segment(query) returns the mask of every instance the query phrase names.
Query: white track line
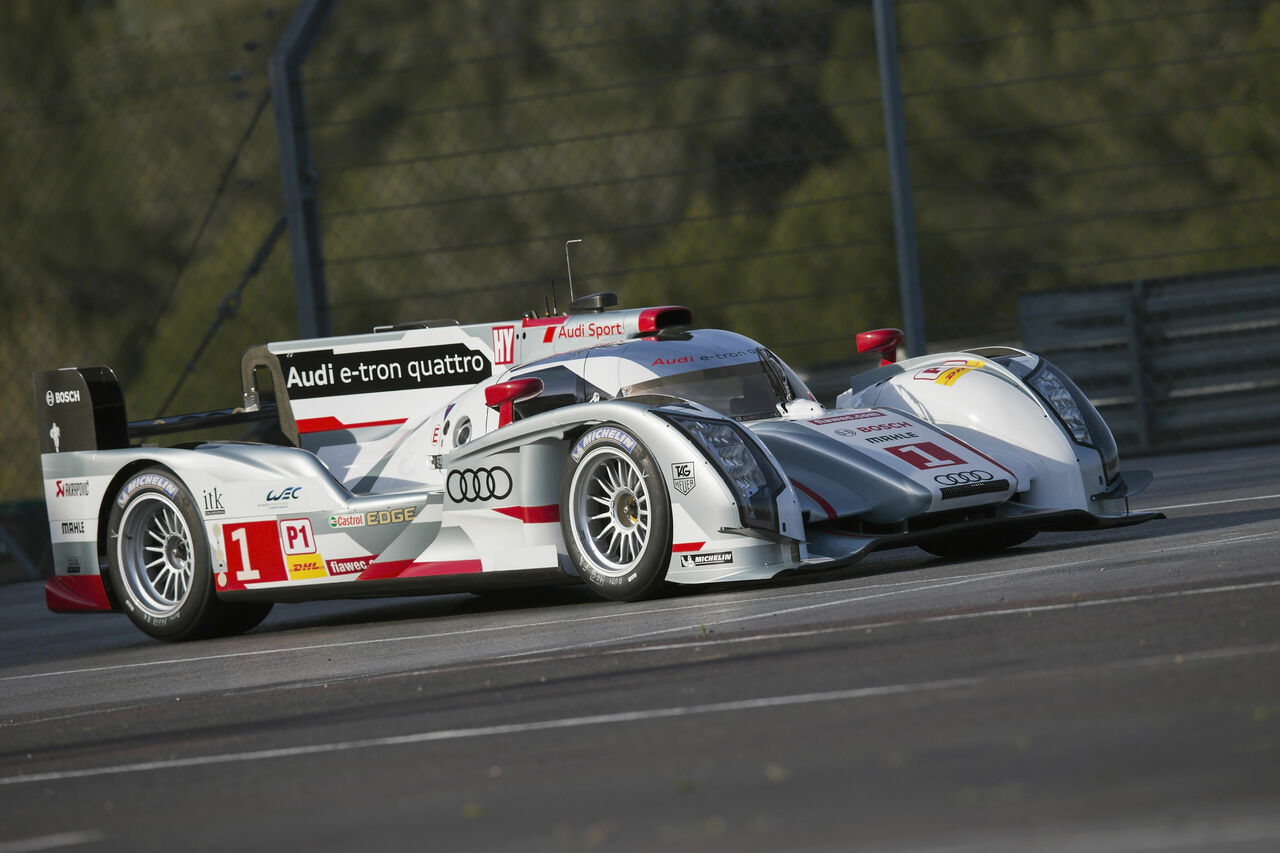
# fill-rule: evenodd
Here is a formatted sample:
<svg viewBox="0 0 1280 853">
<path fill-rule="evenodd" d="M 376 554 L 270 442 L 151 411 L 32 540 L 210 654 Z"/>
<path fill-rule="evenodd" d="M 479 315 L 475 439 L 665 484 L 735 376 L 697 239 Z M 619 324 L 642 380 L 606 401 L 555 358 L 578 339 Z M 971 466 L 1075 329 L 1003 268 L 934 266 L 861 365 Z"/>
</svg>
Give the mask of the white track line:
<svg viewBox="0 0 1280 853">
<path fill-rule="evenodd" d="M 500 632 L 657 615 L 670 615 L 692 610 L 720 610 L 735 609 L 762 599 L 750 601 L 716 599 L 675 606 L 637 610 L 628 608 L 589 616 L 538 620 L 509 625 L 491 626 L 399 636 L 303 645 L 154 660 L 52 671 L 0 676 L 0 683 L 45 678 L 61 677 L 171 665 L 187 665 L 212 661 L 240 659 L 367 646 L 430 641 L 477 634 L 496 634 Z M 1100 562 L 1115 562 L 1114 555 L 1047 565 L 952 576 L 942 580 L 920 578 L 886 582 L 860 588 L 855 596 L 844 596 L 828 601 L 726 619 L 714 612 L 697 623 L 609 638 L 576 646 L 556 646 L 497 657 L 517 657 L 563 651 L 568 649 L 620 643 L 673 633 L 695 631 L 709 622 L 714 625 L 754 620 L 822 608 L 998 578 L 1063 570 Z M 1229 536 L 1214 540 L 1161 549 L 1147 556 L 1280 537 L 1279 531 Z M 789 593 L 768 597 L 771 602 L 836 594 L 830 588 Z"/>
<path fill-rule="evenodd" d="M 675 718 L 708 714 L 861 699 L 950 689 L 979 685 L 984 679 L 960 678 L 945 680 L 859 688 L 837 691 L 788 695 L 724 702 L 489 726 L 421 732 L 407 735 L 316 744 L 303 746 L 204 756 L 16 776 L 0 777 L 0 785 L 58 781 L 99 776 L 284 758 L 383 747 L 408 745 L 473 738 Z"/>
<path fill-rule="evenodd" d="M 925 583 L 908 590 L 897 590 L 849 596 L 827 601 L 772 610 L 760 613 L 723 618 L 719 621 L 705 619 L 696 624 L 687 624 L 609 638 L 575 646 L 560 646 L 540 650 L 545 653 L 574 648 L 623 643 L 676 633 L 696 632 L 710 626 L 717 627 L 771 618 L 828 607 L 852 604 L 899 595 L 973 583 L 977 581 L 1063 570 L 1099 563 L 1114 563 L 1117 558 L 1113 555 L 1042 566 L 995 571 L 930 583 Z M 1164 548 L 1143 556 L 1147 558 L 1179 551 L 1197 550 L 1208 547 L 1280 538 L 1280 531 L 1228 536 L 1207 542 Z M 1215 592 L 1231 587 L 1216 587 Z M 904 622 L 920 621 L 909 619 Z"/>
<path fill-rule="evenodd" d="M 1280 494 L 1267 495 L 1227 499 L 1157 507 L 1141 510 L 1145 512 L 1174 510 L 1179 509 L 1203 507 L 1236 503 L 1280 499 Z"/>
<path fill-rule="evenodd" d="M 86 778 L 250 762 L 467 739 L 538 732 L 756 710 L 944 691 L 1018 680 L 1055 678 L 1082 672 L 1110 671 L 1226 660 L 1280 652 L 1280 643 L 1258 646 L 1213 649 L 1174 655 L 1151 656 L 1127 661 L 1116 661 L 1100 666 L 1074 666 L 1013 675 L 1002 679 L 972 677 L 856 688 L 834 691 L 794 694 L 730 701 L 457 729 L 436 730 L 397 736 L 343 741 L 126 764 L 0 777 L 0 786 L 63 781 Z"/>
<path fill-rule="evenodd" d="M 399 636 L 293 646 L 154 660 L 52 671 L 0 676 L 0 682 L 75 675 L 169 665 L 184 665 L 214 661 L 397 643 L 429 641 L 475 634 L 495 634 L 500 632 L 675 613 L 712 607 L 729 607 L 742 602 L 726 603 L 722 600 L 705 601 L 676 606 L 642 609 L 617 609 L 610 612 L 588 616 L 549 619 L 512 624 Z M 829 588 L 772 595 L 771 600 L 783 600 L 833 594 Z M 928 583 L 928 579 L 917 578 L 885 582 L 866 589 L 878 589 L 898 587 L 914 587 Z M 988 573 L 961 576 L 962 577 L 986 577 Z"/>
<path fill-rule="evenodd" d="M 1127 823 L 1111 827 L 1074 827 L 1049 830 L 1041 826 L 1031 831 L 1005 831 L 992 827 L 975 835 L 984 839 L 980 841 L 965 840 L 931 846 L 879 848 L 884 853 L 1020 853 L 1029 849 L 1043 853 L 1095 853 L 1099 851 L 1119 851 L 1123 853 L 1173 853 L 1180 850 L 1204 851 L 1280 849 L 1280 819 L 1269 816 L 1226 817 L 1218 819 L 1180 815 L 1165 822 L 1148 824 Z M 1273 842 L 1264 848 L 1258 842 Z"/>
<path fill-rule="evenodd" d="M 106 834 L 97 830 L 69 832 L 4 842 L 0 842 L 0 853 L 34 853 L 38 851 L 51 850 L 94 843 L 104 840 Z"/>
</svg>

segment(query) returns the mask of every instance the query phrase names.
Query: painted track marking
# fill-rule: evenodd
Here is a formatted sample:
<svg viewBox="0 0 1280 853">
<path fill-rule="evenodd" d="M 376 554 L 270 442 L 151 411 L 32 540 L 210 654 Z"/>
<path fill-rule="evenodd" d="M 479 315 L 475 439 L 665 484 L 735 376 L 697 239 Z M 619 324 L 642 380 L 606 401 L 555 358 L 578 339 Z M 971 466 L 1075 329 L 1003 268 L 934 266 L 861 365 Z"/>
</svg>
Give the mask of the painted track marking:
<svg viewBox="0 0 1280 853">
<path fill-rule="evenodd" d="M 723 610 L 742 607 L 745 602 L 716 600 L 669 607 L 611 612 L 579 617 L 545 619 L 500 626 L 492 626 L 428 633 L 242 651 L 40 672 L 0 676 L 0 683 L 45 678 L 63 677 L 171 665 L 181 665 L 357 647 L 429 641 L 472 635 L 667 614 L 696 610 Z M 1105 556 L 1054 564 L 960 575 L 940 580 L 919 578 L 892 581 L 860 588 L 857 595 L 726 619 L 713 613 L 717 625 L 754 620 L 898 595 L 1007 577 L 1064 570 L 1101 562 L 1115 562 L 1118 556 Z M 623 636 L 617 636 L 576 646 L 558 646 L 496 658 L 546 654 L 569 649 L 621 643 L 674 633 L 694 631 L 710 620 L 704 618 L 699 622 Z M 1280 532 L 1264 532 L 1229 536 L 1209 541 L 1160 549 L 1149 556 L 1264 540 L 1280 537 Z M 770 602 L 837 594 L 831 588 L 788 593 L 768 597 Z"/>
<path fill-rule="evenodd" d="M 868 699 L 969 688 L 1018 680 L 1054 678 L 1081 672 L 1096 672 L 1098 667 L 1064 667 L 1001 678 L 972 677 L 854 688 L 843 690 L 762 697 L 721 702 L 465 728 L 427 731 L 404 735 L 333 742 L 68 770 L 0 777 L 0 786 L 56 782 L 87 778 L 329 754 L 376 748 L 396 747 L 475 738 L 524 734 L 620 723 L 628 723 Z M 1280 652 L 1280 643 L 1257 646 L 1225 648 L 1112 662 L 1101 668 L 1111 671 L 1226 660 Z"/>
</svg>

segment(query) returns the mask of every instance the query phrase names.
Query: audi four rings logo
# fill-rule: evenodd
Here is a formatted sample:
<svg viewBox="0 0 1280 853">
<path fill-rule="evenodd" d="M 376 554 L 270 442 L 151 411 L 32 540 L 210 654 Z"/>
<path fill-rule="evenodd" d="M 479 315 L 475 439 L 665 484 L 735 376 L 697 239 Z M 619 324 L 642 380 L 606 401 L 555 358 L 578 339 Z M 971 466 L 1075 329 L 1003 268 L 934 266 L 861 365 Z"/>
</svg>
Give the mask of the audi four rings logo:
<svg viewBox="0 0 1280 853">
<path fill-rule="evenodd" d="M 500 467 L 493 468 L 467 469 L 451 471 L 447 479 L 447 490 L 450 498 L 455 502 L 470 502 L 505 499 L 512 491 L 512 480 L 508 471 Z"/>
<path fill-rule="evenodd" d="M 972 471 L 941 474 L 934 476 L 935 482 L 944 485 L 954 485 L 971 484 L 989 481 L 993 479 L 993 474 L 984 470 L 970 470 Z"/>
</svg>

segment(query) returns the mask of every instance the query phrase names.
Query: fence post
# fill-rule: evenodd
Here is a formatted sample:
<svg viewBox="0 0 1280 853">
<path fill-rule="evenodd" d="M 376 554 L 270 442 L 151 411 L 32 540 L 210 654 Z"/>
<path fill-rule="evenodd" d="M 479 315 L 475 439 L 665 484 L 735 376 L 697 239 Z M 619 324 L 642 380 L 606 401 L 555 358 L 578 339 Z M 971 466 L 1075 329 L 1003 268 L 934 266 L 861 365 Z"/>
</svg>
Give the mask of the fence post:
<svg viewBox="0 0 1280 853">
<path fill-rule="evenodd" d="M 927 346 L 916 240 L 914 215 L 902 103 L 895 18 L 892 0 L 874 0 L 873 9 L 890 180 L 901 303 L 908 356 L 913 357 L 925 354 Z"/>
<path fill-rule="evenodd" d="M 312 162 L 304 97 L 301 81 L 301 67 L 335 5 L 337 0 L 303 0 L 273 53 L 269 63 L 270 87 L 274 106 L 284 199 L 300 333 L 301 337 L 321 337 L 331 333 L 316 191 L 317 174 Z"/>
<path fill-rule="evenodd" d="M 1146 337 L 1143 319 L 1146 311 L 1145 284 L 1142 280 L 1132 282 L 1126 313 L 1126 328 L 1130 361 L 1131 385 L 1135 402 L 1136 425 L 1139 450 L 1146 452 L 1152 449 L 1154 420 L 1147 388 L 1147 378 L 1150 374 L 1147 368 Z"/>
</svg>

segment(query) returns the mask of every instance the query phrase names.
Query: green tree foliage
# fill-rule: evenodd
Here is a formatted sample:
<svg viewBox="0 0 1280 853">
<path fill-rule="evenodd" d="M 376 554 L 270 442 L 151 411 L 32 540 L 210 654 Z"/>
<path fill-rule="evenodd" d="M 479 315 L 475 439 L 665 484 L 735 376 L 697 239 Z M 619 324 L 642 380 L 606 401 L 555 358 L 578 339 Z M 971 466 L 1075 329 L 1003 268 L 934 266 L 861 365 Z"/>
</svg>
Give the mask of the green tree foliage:
<svg viewBox="0 0 1280 853">
<path fill-rule="evenodd" d="M 830 0 L 659 0 L 630 4 L 583 0 L 487 0 L 427 4 L 405 0 L 341 0 L 306 65 L 305 86 L 336 332 L 356 332 L 382 322 L 451 316 L 468 323 L 542 308 L 550 278 L 564 307 L 563 242 L 583 238 L 574 252 L 574 290 L 617 289 L 625 305 L 687 303 L 703 326 L 727 325 L 765 341 L 798 366 L 849 362 L 855 331 L 901 323 L 871 4 Z M 1017 336 L 1016 294 L 1031 288 L 1076 286 L 1276 263 L 1276 98 L 1280 67 L 1280 2 L 1257 0 L 1212 4 L 1191 0 L 897 0 L 902 81 L 930 340 L 1009 340 Z M 9 420 L 0 422 L 11 457 L 25 460 L 5 481 L 8 496 L 36 493 L 27 374 L 32 368 L 110 362 L 122 377 L 134 416 L 156 415 L 213 321 L 224 320 L 167 412 L 235 404 L 239 390 L 236 364 L 244 346 L 296 335 L 287 245 L 281 242 L 238 306 L 224 301 L 282 209 L 272 110 L 267 102 L 266 59 L 296 5 L 227 0 L 209 12 L 178 0 L 11 0 L 0 7 L 0 291 L 12 309 L 1 318 Z"/>
</svg>

